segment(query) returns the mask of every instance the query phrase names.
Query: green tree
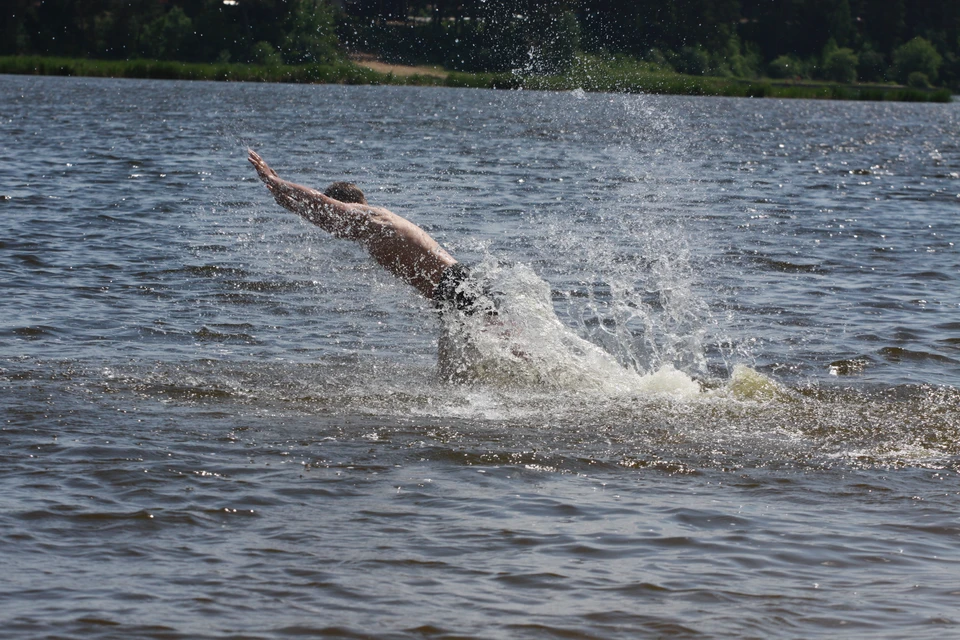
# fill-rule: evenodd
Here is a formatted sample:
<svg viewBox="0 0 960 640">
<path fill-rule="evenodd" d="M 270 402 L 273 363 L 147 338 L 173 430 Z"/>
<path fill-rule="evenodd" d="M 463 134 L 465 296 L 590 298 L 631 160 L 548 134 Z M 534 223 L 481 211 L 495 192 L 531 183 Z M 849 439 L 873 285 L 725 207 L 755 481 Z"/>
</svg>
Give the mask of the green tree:
<svg viewBox="0 0 960 640">
<path fill-rule="evenodd" d="M 162 5 L 150 0 L 106 0 L 93 19 L 92 50 L 87 53 L 100 57 L 113 58 L 127 58 L 143 54 L 140 42 L 144 27 L 155 19 L 163 16 Z"/>
<path fill-rule="evenodd" d="M 903 42 L 904 37 L 907 33 L 908 3 L 914 6 L 918 3 L 910 3 L 906 0 L 884 0 L 881 6 L 874 0 L 861 0 L 857 15 L 862 22 L 860 25 L 864 38 L 874 43 L 877 50 L 889 54 L 898 43 Z"/>
<path fill-rule="evenodd" d="M 668 56 L 671 63 L 674 68 L 681 73 L 692 75 L 706 75 L 710 70 L 710 57 L 708 52 L 701 46 L 693 47 L 682 47 L 679 53 Z"/>
<path fill-rule="evenodd" d="M 830 37 L 836 42 L 842 45 L 850 44 L 854 31 L 850 5 L 848 0 L 838 0 L 840 1 L 828 2 L 824 10 L 827 30 Z"/>
<path fill-rule="evenodd" d="M 259 41 L 253 45 L 250 55 L 251 62 L 262 65 L 273 66 L 282 65 L 284 61 L 282 57 L 273 46 L 272 44 L 266 41 Z M 229 51 L 225 59 L 229 60 Z"/>
<path fill-rule="evenodd" d="M 828 46 L 824 53 L 822 65 L 822 72 L 826 78 L 835 82 L 850 83 L 855 82 L 857 78 L 858 56 L 851 48 L 837 48 L 834 44 L 833 48 Z"/>
<path fill-rule="evenodd" d="M 9 0 L 9 6 L 0 12 L 0 55 L 8 55 L 29 53 L 31 48 L 27 22 L 29 14 L 37 12 L 28 0 Z"/>
<path fill-rule="evenodd" d="M 858 60 L 857 74 L 859 79 L 866 82 L 882 82 L 885 78 L 887 65 L 885 56 L 880 52 L 875 50 L 868 41 L 859 53 Z"/>
<path fill-rule="evenodd" d="M 942 58 L 930 41 L 920 37 L 916 37 L 895 49 L 893 55 L 893 63 L 894 77 L 901 83 L 907 83 L 911 74 L 917 72 L 924 74 L 931 81 L 937 81 L 939 67 L 942 63 Z"/>
<path fill-rule="evenodd" d="M 174 6 L 163 16 L 156 18 L 144 27 L 141 37 L 141 47 L 144 54 L 149 57 L 157 59 L 181 59 L 185 56 L 184 50 L 194 33 L 193 24 L 191 20 L 179 6 Z"/>
<path fill-rule="evenodd" d="M 446 39 L 447 50 L 442 58 L 445 65 L 456 70 L 498 72 L 516 70 L 534 74 L 563 74 L 571 68 L 580 45 L 581 28 L 575 13 L 564 2 L 540 3 L 529 0 L 492 0 L 473 5 L 465 17 L 471 18 L 434 27 L 434 38 L 438 43 Z"/>
<path fill-rule="evenodd" d="M 960 93 L 960 38 L 958 38 L 958 53 L 948 51 L 944 57 L 944 63 L 940 70 L 940 79 L 944 84 L 952 89 L 956 93 Z"/>
<path fill-rule="evenodd" d="M 284 59 L 290 64 L 323 63 L 334 61 L 338 57 L 336 36 L 334 28 L 334 13 L 329 4 L 322 0 L 295 0 L 286 25 L 286 33 L 281 44 L 281 48 Z"/>
<path fill-rule="evenodd" d="M 767 72 L 770 77 L 776 79 L 785 79 L 799 77 L 804 77 L 807 75 L 805 66 L 796 56 L 788 55 L 780 55 L 768 64 Z"/>
<path fill-rule="evenodd" d="M 906 84 L 910 87 L 917 89 L 925 89 L 931 86 L 927 75 L 918 71 L 914 71 L 909 74 Z"/>
<path fill-rule="evenodd" d="M 729 38 L 725 47 L 713 56 L 714 60 L 712 66 L 719 75 L 730 75 L 742 78 L 752 78 L 758 76 L 762 59 L 756 47 L 750 43 L 743 45 L 739 37 L 734 34 Z"/>
</svg>

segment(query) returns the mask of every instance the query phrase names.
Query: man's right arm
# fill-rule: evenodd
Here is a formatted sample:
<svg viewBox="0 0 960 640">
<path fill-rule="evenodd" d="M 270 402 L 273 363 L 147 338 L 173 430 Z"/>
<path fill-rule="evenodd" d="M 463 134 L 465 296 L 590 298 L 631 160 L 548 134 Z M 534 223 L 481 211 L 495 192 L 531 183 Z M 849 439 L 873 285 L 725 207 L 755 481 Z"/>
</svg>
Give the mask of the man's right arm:
<svg viewBox="0 0 960 640">
<path fill-rule="evenodd" d="M 280 178 L 254 150 L 248 150 L 248 159 L 279 205 L 299 215 L 337 237 L 352 239 L 358 239 L 366 219 L 361 207 L 343 203 L 327 196 L 321 192 Z"/>
</svg>

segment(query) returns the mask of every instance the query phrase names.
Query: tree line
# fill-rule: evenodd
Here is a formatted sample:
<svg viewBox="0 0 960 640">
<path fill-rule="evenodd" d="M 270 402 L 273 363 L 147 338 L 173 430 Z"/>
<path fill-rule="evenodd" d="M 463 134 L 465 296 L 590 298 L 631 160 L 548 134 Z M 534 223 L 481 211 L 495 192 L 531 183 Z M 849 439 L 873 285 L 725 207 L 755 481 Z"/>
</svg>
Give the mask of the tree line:
<svg viewBox="0 0 960 640">
<path fill-rule="evenodd" d="M 0 13 L 0 55 L 41 55 L 114 59 L 144 58 L 193 62 L 233 62 L 271 64 L 325 63 L 339 59 L 340 52 L 334 28 L 336 10 L 324 0 L 4 0 L 13 6 Z"/>
<path fill-rule="evenodd" d="M 452 69 L 467 71 L 521 70 L 533 74 L 559 74 L 568 70 L 580 55 L 629 57 L 686 74 L 752 78 L 819 79 L 841 82 L 896 82 L 918 87 L 937 85 L 960 90 L 960 1 L 947 0 L 556 0 L 549 2 L 525 0 L 341 0 L 334 4 L 326 0 L 6 0 L 10 8 L 0 14 L 0 55 L 34 54 L 121 59 L 140 57 L 168 60 L 273 64 L 325 63 L 341 59 L 345 49 L 373 51 L 398 62 L 442 64 Z"/>
</svg>

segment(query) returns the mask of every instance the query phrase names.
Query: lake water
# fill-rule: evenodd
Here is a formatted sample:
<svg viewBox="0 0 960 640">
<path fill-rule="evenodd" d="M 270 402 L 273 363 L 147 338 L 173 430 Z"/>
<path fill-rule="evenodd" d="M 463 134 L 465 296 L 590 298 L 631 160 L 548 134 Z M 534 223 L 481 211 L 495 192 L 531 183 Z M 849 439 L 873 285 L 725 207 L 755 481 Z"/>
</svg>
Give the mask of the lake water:
<svg viewBox="0 0 960 640">
<path fill-rule="evenodd" d="M 6 638 L 286 638 L 948 637 L 960 633 L 960 117 L 960 106 L 637 96 L 380 87 L 290 86 L 0 76 L 0 560 L 0 617 Z M 358 182 L 370 199 L 416 221 L 502 293 L 511 346 L 480 326 L 467 336 L 486 349 L 464 384 L 447 383 L 437 372 L 439 321 L 430 304 L 380 271 L 357 246 L 334 239 L 275 205 L 245 160 L 246 146 L 256 148 L 283 176 L 318 188 L 337 178 Z"/>
</svg>

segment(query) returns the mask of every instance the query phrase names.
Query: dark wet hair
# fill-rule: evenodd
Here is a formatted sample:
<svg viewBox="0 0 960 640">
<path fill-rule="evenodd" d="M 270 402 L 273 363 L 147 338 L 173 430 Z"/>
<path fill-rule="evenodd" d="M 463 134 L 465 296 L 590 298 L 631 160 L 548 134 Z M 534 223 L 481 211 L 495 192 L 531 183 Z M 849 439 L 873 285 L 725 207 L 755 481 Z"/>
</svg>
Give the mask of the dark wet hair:
<svg viewBox="0 0 960 640">
<path fill-rule="evenodd" d="M 368 204 L 363 193 L 355 184 L 346 182 L 335 182 L 328 186 L 324 193 L 327 196 L 341 202 L 347 203 Z"/>
</svg>

